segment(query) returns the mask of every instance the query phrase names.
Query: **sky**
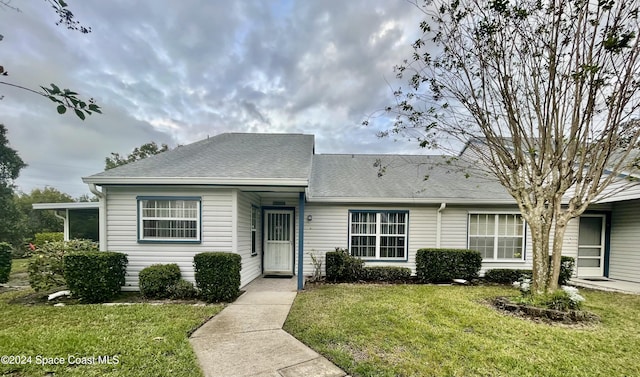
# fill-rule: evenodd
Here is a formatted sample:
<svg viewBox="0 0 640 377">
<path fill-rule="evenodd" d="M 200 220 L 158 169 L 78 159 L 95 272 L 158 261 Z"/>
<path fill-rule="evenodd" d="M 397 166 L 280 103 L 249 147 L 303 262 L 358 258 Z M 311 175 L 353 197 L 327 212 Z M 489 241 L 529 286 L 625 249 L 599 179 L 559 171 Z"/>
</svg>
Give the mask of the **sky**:
<svg viewBox="0 0 640 377">
<path fill-rule="evenodd" d="M 0 7 L 0 63 L 10 75 L 0 80 L 36 89 L 53 83 L 78 92 L 83 99 L 94 98 L 102 108 L 103 114 L 94 114 L 81 121 L 72 112 L 59 116 L 53 103 L 29 92 L 0 85 L 0 122 L 7 127 L 10 144 L 28 165 L 15 183 L 22 192 L 50 186 L 76 197 L 90 192 L 80 178 L 104 171 L 104 159 L 113 152 L 127 154 L 136 147 L 151 141 L 168 144 L 172 148 L 226 132 L 302 133 L 315 135 L 317 153 L 381 153 L 426 154 L 415 141 L 376 137 L 377 131 L 388 128 L 390 120 L 383 116 L 374 117 L 370 126 L 362 126 L 362 121 L 393 103 L 393 90 L 403 84 L 395 78 L 393 67 L 412 55 L 411 43 L 419 37 L 419 24 L 424 15 L 406 0 L 309 0 L 256 1 L 184 0 L 179 2 L 159 0 L 65 0 L 80 24 L 92 28 L 92 33 L 84 34 L 55 25 L 59 18 L 45 0 L 14 1 L 10 3 L 21 11 Z"/>
</svg>

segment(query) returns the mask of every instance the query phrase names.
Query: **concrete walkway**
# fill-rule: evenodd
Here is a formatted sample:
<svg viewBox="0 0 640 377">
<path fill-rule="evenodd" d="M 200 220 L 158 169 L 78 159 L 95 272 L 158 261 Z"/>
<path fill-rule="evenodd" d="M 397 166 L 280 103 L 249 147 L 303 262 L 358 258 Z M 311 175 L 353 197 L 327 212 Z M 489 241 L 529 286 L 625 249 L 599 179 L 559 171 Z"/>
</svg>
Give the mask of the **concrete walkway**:
<svg viewBox="0 0 640 377">
<path fill-rule="evenodd" d="M 599 290 L 632 294 L 640 294 L 640 283 L 629 282 L 617 280 L 613 280 L 604 278 L 600 279 L 592 280 L 572 278 L 569 283 L 574 286 L 579 287 Z"/>
<path fill-rule="evenodd" d="M 190 342 L 197 356 L 200 365 L 206 377 L 229 377 L 252 376 L 288 377 L 298 376 L 341 377 L 347 375 L 342 370 L 283 330 L 283 326 L 297 293 L 295 278 L 285 279 L 258 278 L 248 285 L 244 294 L 191 335 Z"/>
</svg>

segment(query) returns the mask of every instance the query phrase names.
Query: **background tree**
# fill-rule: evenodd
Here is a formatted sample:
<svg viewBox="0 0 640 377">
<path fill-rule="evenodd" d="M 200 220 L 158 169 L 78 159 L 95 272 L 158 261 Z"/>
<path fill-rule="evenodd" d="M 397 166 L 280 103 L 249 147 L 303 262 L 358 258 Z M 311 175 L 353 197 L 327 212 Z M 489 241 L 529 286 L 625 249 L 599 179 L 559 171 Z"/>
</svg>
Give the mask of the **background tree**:
<svg viewBox="0 0 640 377">
<path fill-rule="evenodd" d="M 101 113 L 100 105 L 99 107 L 93 98 L 85 101 L 79 98 L 77 93 L 69 89 L 60 89 L 55 83 L 48 86 L 40 86 L 40 89 L 32 89 L 16 83 L 2 80 L 0 85 L 7 86 L 27 91 L 47 98 L 56 104 L 57 112 L 62 115 L 69 109 L 73 110 L 76 116 L 83 120 L 89 115 L 93 113 Z M 67 8 L 67 3 L 63 0 L 46 0 L 55 11 L 60 18 L 56 25 L 62 25 L 70 30 L 75 30 L 85 34 L 91 32 L 91 28 L 81 25 L 75 18 L 74 14 Z M 0 8 L 8 8 L 20 13 L 19 8 L 13 6 L 10 0 L 0 0 Z M 0 61 L 0 76 L 5 77 L 9 76 L 8 69 L 3 66 Z M 5 37 L 0 33 L 0 42 Z M 0 101 L 3 97 L 4 96 L 0 96 Z"/>
<path fill-rule="evenodd" d="M 114 152 L 111 153 L 111 157 L 107 157 L 105 160 L 105 170 L 107 170 L 123 165 L 146 158 L 153 155 L 169 150 L 168 144 L 162 144 L 160 148 L 155 142 L 151 142 L 135 148 L 130 154 L 129 153 L 126 157 Z"/>
<path fill-rule="evenodd" d="M 639 1 L 596 0 L 519 0 L 438 0 L 415 4 L 428 18 L 419 25 L 424 35 L 415 42 L 413 56 L 396 67 L 397 77 L 408 79 L 409 87 L 395 91 L 397 103 L 386 110 L 396 116 L 394 125 L 388 132 L 414 136 L 422 147 L 442 148 L 444 139 L 471 142 L 473 158 L 482 161 L 490 174 L 499 180 L 516 201 L 531 233 L 533 248 L 533 293 L 543 293 L 557 289 L 561 252 L 566 227 L 569 220 L 580 215 L 617 177 L 633 168 L 640 127 L 638 119 L 640 78 L 638 31 Z"/>
<path fill-rule="evenodd" d="M 19 208 L 14 200 L 14 180 L 18 178 L 20 172 L 26 165 L 15 150 L 9 147 L 9 141 L 7 137 L 7 131 L 4 125 L 0 124 L 0 242 L 7 242 L 15 246 L 21 245 L 23 239 L 25 224 L 25 219 Z"/>
<path fill-rule="evenodd" d="M 74 199 L 69 195 L 51 187 L 46 187 L 43 189 L 35 188 L 29 194 L 23 193 L 15 195 L 16 203 L 26 219 L 26 231 L 25 238 L 32 239 L 36 233 L 47 232 L 63 232 L 63 222 L 61 218 L 56 217 L 54 211 L 46 210 L 34 210 L 32 206 L 35 203 L 59 203 L 74 202 Z"/>
</svg>

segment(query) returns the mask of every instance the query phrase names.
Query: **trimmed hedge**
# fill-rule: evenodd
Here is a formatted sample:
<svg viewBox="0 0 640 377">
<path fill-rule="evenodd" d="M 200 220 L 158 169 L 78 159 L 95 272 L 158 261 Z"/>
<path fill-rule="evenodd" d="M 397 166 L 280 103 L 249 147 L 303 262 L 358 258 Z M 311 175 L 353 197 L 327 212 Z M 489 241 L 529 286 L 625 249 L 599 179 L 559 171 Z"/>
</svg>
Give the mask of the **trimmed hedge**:
<svg viewBox="0 0 640 377">
<path fill-rule="evenodd" d="M 155 298 L 159 299 L 163 298 L 167 298 L 171 296 L 170 288 L 176 285 L 181 278 L 181 273 L 178 264 L 155 264 L 141 270 L 139 274 L 139 289 L 143 297 L 148 298 Z"/>
<path fill-rule="evenodd" d="M 83 301 L 91 303 L 105 302 L 116 296 L 120 291 L 125 282 L 126 267 L 128 262 L 126 254 L 113 252 L 78 252 L 64 255 L 64 276 L 72 296 L 76 297 Z"/>
<path fill-rule="evenodd" d="M 10 275 L 12 263 L 12 249 L 11 245 L 5 242 L 0 242 L 0 285 L 8 282 Z"/>
<path fill-rule="evenodd" d="M 478 251 L 465 249 L 436 249 L 426 248 L 417 250 L 416 259 L 416 271 L 418 279 L 424 282 L 449 282 L 454 279 L 463 279 L 470 280 L 478 278 L 482 263 L 482 259 L 481 255 Z"/>
<path fill-rule="evenodd" d="M 376 266 L 372 267 L 364 267 L 362 275 L 362 280 L 368 281 L 389 282 L 403 282 L 409 280 L 411 276 L 411 269 L 405 267 L 385 266 Z"/>
<path fill-rule="evenodd" d="M 360 258 L 351 256 L 348 250 L 339 248 L 336 248 L 335 251 L 326 253 L 326 276 L 328 281 L 333 282 L 354 282 L 359 280 L 363 275 L 363 269 L 364 263 Z"/>
<path fill-rule="evenodd" d="M 208 302 L 218 302 L 223 301 L 230 302 L 236 299 L 239 295 L 241 263 L 241 255 L 224 252 L 207 252 L 194 255 L 194 260 L 195 278 L 197 286 L 200 290 L 202 298 Z"/>
<path fill-rule="evenodd" d="M 532 270 L 508 269 L 491 269 L 486 271 L 484 276 L 487 281 L 502 284 L 511 284 L 525 277 L 530 278 L 532 274 Z"/>
</svg>

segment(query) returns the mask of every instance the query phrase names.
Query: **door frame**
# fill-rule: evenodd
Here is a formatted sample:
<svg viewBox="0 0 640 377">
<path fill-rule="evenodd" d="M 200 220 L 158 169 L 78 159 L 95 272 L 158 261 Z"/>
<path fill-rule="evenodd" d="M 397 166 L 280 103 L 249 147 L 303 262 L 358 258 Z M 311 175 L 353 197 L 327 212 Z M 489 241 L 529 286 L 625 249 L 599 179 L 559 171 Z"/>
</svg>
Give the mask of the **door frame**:
<svg viewBox="0 0 640 377">
<path fill-rule="evenodd" d="M 602 218 L 603 223 L 602 226 L 602 232 L 601 239 L 603 252 L 601 256 L 601 275 L 595 275 L 591 274 L 587 275 L 580 275 L 580 266 L 579 268 L 578 263 L 580 244 L 579 239 L 580 223 L 578 223 L 578 232 L 576 256 L 575 263 L 576 275 L 578 278 L 585 277 L 608 277 L 609 273 L 610 236 L 611 226 L 611 213 L 603 211 L 590 211 L 582 214 L 578 217 L 578 221 L 583 217 L 595 217 Z"/>
<path fill-rule="evenodd" d="M 266 211 L 287 211 L 291 212 L 291 228 L 292 233 L 291 248 L 291 252 L 292 260 L 290 273 L 291 272 L 293 276 L 295 276 L 296 254 L 296 214 L 295 207 L 283 206 L 263 206 L 261 216 L 262 220 L 261 235 L 262 244 L 261 261 L 261 273 L 264 274 L 265 272 L 265 264 L 266 242 L 267 242 L 266 237 L 265 230 L 268 225 L 267 220 Z"/>
</svg>

